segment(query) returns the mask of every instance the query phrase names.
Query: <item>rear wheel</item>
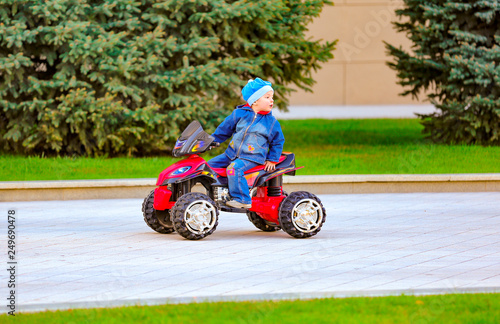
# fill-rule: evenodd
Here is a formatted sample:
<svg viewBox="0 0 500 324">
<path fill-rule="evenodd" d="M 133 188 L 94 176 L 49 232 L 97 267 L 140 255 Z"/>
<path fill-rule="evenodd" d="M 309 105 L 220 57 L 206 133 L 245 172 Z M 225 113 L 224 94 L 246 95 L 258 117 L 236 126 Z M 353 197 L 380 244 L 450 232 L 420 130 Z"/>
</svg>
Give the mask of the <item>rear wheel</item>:
<svg viewBox="0 0 500 324">
<path fill-rule="evenodd" d="M 206 195 L 201 193 L 192 192 L 181 196 L 177 201 L 171 211 L 172 215 L 172 222 L 175 229 L 181 236 L 191 240 L 199 240 L 213 233 L 218 225 L 218 216 L 219 212 L 214 201 Z"/>
<path fill-rule="evenodd" d="M 287 234 L 297 238 L 304 238 L 316 235 L 320 230 L 326 218 L 326 212 L 319 198 L 311 193 L 303 191 L 296 192 L 293 192 L 282 201 L 279 212 L 279 219 L 281 227 Z"/>
<path fill-rule="evenodd" d="M 144 200 L 142 205 L 142 209 L 144 220 L 149 227 L 159 233 L 166 234 L 174 232 L 173 225 L 170 218 L 170 211 L 166 210 L 162 211 L 154 209 L 154 189 Z"/>
<path fill-rule="evenodd" d="M 257 228 L 261 230 L 266 232 L 270 232 L 279 231 L 281 228 L 276 224 L 263 219 L 255 212 L 247 210 L 246 214 L 251 223 Z M 257 193 L 257 186 L 250 191 L 250 195 L 253 199 Z M 288 195 L 284 192 L 283 193 L 284 195 Z"/>
<path fill-rule="evenodd" d="M 251 211 L 247 211 L 246 213 L 248 218 L 256 228 L 266 232 L 270 232 L 279 231 L 281 228 L 276 224 L 263 219 L 255 212 Z"/>
</svg>

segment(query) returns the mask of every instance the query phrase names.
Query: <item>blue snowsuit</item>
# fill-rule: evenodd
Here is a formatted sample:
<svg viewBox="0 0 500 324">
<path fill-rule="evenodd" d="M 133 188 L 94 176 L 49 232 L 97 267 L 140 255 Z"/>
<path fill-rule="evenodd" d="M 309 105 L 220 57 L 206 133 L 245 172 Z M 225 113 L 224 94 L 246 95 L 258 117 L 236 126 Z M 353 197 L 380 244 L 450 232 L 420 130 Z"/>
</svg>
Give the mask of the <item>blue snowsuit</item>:
<svg viewBox="0 0 500 324">
<path fill-rule="evenodd" d="M 248 104 L 238 106 L 219 126 L 212 135 L 216 142 L 222 143 L 232 136 L 232 140 L 224 153 L 208 161 L 209 166 L 216 168 L 227 168 L 228 181 L 230 194 L 233 199 L 245 204 L 251 204 L 251 199 L 247 182 L 243 175 L 245 171 L 262 164 L 266 161 L 278 162 L 281 155 L 284 143 L 284 136 L 279 123 L 272 113 L 262 114 L 255 113 L 250 106 Z"/>
</svg>

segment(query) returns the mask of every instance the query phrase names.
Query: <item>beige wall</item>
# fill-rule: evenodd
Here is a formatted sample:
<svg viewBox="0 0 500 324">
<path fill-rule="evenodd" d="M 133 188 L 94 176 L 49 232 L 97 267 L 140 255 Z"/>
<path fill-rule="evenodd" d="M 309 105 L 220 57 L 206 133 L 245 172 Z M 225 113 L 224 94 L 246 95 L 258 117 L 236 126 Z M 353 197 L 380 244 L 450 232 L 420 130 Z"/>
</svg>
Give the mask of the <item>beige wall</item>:
<svg viewBox="0 0 500 324">
<path fill-rule="evenodd" d="M 422 103 L 407 97 L 402 97 L 398 95 L 403 90 L 401 86 L 397 85 L 396 73 L 387 66 L 386 62 L 393 59 L 387 56 L 384 41 L 397 46 L 401 45 L 405 48 L 409 48 L 410 43 L 404 34 L 395 31 L 391 22 L 396 20 L 395 9 L 403 3 L 399 0 L 371 0 L 336 0 L 334 6 L 326 6 L 321 15 L 309 26 L 309 32 L 314 38 L 332 41 L 338 39 L 337 47 L 334 53 L 334 58 L 327 63 L 313 76 L 317 82 L 313 88 L 314 93 L 308 93 L 301 90 L 293 94 L 290 101 L 291 105 L 367 105 L 418 104 Z"/>
</svg>

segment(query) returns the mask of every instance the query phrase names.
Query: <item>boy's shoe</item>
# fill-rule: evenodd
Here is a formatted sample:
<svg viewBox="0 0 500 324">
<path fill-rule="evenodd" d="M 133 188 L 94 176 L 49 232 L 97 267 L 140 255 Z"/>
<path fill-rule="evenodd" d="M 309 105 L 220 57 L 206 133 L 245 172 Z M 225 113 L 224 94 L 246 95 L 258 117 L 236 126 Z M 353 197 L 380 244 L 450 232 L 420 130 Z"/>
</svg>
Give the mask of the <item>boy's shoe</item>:
<svg viewBox="0 0 500 324">
<path fill-rule="evenodd" d="M 231 207 L 238 208 L 251 208 L 252 206 L 252 204 L 247 204 L 241 203 L 237 201 L 233 200 L 229 200 L 231 201 L 227 201 L 226 204 L 227 205 Z"/>
</svg>

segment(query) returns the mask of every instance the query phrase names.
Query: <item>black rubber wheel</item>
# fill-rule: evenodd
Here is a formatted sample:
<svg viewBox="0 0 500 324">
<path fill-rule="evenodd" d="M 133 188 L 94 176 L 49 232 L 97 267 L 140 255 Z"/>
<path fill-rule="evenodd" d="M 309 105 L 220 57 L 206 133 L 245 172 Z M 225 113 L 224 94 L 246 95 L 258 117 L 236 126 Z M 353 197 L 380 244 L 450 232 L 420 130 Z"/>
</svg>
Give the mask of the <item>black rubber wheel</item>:
<svg viewBox="0 0 500 324">
<path fill-rule="evenodd" d="M 247 211 L 246 213 L 248 218 L 253 225 L 257 228 L 263 231 L 267 232 L 271 232 L 278 231 L 281 229 L 278 225 L 263 219 L 255 212 L 251 211 Z"/>
<path fill-rule="evenodd" d="M 171 210 L 172 220 L 173 225 L 178 234 L 190 240 L 199 240 L 213 233 L 218 225 L 218 217 L 219 211 L 214 201 L 208 196 L 204 194 L 195 192 L 191 192 L 184 195 L 179 198 Z"/>
<path fill-rule="evenodd" d="M 326 211 L 319 198 L 311 193 L 303 191 L 296 192 L 293 192 L 282 201 L 279 211 L 279 219 L 281 228 L 288 234 L 297 238 L 306 238 L 316 235 L 320 230 L 326 218 Z"/>
<path fill-rule="evenodd" d="M 174 232 L 173 225 L 170 218 L 170 214 L 169 210 L 162 211 L 154 209 L 153 205 L 154 201 L 154 189 L 144 200 L 142 205 L 142 209 L 144 220 L 149 227 L 158 233 L 167 234 Z"/>
</svg>

